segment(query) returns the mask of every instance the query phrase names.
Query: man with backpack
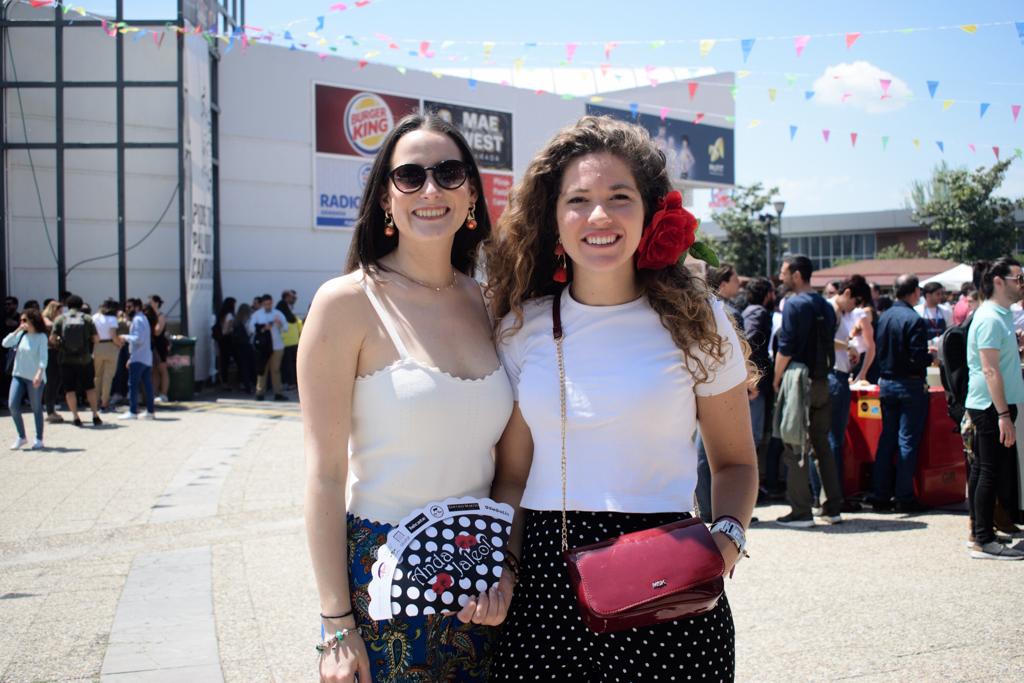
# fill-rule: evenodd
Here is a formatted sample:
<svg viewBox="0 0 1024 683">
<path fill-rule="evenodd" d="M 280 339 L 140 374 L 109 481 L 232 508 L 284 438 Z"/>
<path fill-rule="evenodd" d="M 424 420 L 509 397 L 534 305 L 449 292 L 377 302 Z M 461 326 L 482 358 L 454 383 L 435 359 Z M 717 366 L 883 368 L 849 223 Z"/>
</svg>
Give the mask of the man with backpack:
<svg viewBox="0 0 1024 683">
<path fill-rule="evenodd" d="M 50 337 L 57 348 L 62 380 L 67 404 L 73 415 L 73 424 L 79 427 L 83 425 L 78 412 L 78 393 L 84 393 L 92 412 L 92 424 L 98 426 L 103 423 L 98 414 L 98 405 L 95 387 L 95 372 L 93 358 L 93 349 L 100 339 L 91 316 L 82 312 L 83 301 L 79 295 L 70 295 L 65 302 L 68 310 L 54 321 Z"/>
<path fill-rule="evenodd" d="M 973 316 L 967 336 L 968 388 L 965 406 L 974 428 L 974 444 L 968 488 L 973 524 L 973 544 L 969 551 L 973 559 L 1024 560 L 1024 552 L 1010 548 L 999 542 L 993 530 L 996 496 L 1016 510 L 1016 430 L 1017 404 L 1024 403 L 1024 380 L 1021 373 L 1021 358 L 1010 305 L 1021 300 L 1024 277 L 1019 262 L 1011 258 L 1001 258 L 991 263 L 979 262 L 975 267 L 975 277 L 984 301 Z"/>
<path fill-rule="evenodd" d="M 832 524 L 841 523 L 842 494 L 839 476 L 829 442 L 832 419 L 828 376 L 835 363 L 835 343 L 836 317 L 833 307 L 811 288 L 812 263 L 806 256 L 798 255 L 785 258 L 780 271 L 781 282 L 795 294 L 787 299 L 783 312 L 782 326 L 778 333 L 778 350 L 775 356 L 773 388 L 777 397 L 773 431 L 783 439 L 784 459 L 787 465 L 787 497 L 792 512 L 776 520 L 778 524 L 793 528 L 807 528 L 815 526 L 809 478 L 808 441 L 819 471 L 826 498 L 822 506 L 821 521 Z"/>
<path fill-rule="evenodd" d="M 931 335 L 927 323 L 914 309 L 922 297 L 917 275 L 906 274 L 897 278 L 895 285 L 896 302 L 879 319 L 876 336 L 876 359 L 880 372 L 879 384 L 882 425 L 874 466 L 872 508 L 877 512 L 920 512 L 927 508 L 914 498 L 913 483 L 919 445 L 927 423 L 928 405 L 927 368 L 934 361 L 928 345 Z"/>
</svg>

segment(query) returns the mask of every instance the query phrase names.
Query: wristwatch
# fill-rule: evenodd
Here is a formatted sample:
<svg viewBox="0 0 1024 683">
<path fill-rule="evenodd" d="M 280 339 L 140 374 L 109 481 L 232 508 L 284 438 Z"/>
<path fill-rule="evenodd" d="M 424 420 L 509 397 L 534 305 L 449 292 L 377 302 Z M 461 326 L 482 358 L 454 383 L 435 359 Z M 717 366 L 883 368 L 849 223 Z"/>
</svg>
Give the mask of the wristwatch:
<svg viewBox="0 0 1024 683">
<path fill-rule="evenodd" d="M 736 521 L 730 518 L 721 518 L 714 523 L 710 529 L 711 534 L 720 533 L 726 536 L 736 547 L 739 554 L 737 560 L 737 564 L 746 554 L 746 539 L 743 527 Z"/>
</svg>

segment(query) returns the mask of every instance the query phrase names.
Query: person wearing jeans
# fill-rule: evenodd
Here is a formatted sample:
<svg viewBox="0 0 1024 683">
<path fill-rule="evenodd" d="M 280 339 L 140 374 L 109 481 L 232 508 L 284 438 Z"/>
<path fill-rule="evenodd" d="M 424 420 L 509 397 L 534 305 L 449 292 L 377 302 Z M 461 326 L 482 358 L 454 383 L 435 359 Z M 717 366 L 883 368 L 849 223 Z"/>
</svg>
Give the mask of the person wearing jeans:
<svg viewBox="0 0 1024 683">
<path fill-rule="evenodd" d="M 125 312 L 131 319 L 129 333 L 120 337 L 129 344 L 128 376 L 129 411 L 121 415 L 120 419 L 138 419 L 138 396 L 140 385 L 145 390 L 147 407 L 146 419 L 153 419 L 155 415 L 155 399 L 152 373 L 153 359 L 151 328 L 149 321 L 144 312 L 143 305 L 140 299 L 134 298 L 126 302 Z"/>
<path fill-rule="evenodd" d="M 8 404 L 18 435 L 12 446 L 12 450 L 20 449 L 28 442 L 22 414 L 22 402 L 27 394 L 33 413 L 36 438 L 32 450 L 43 449 L 43 395 L 48 364 L 48 337 L 45 324 L 38 309 L 27 309 L 19 316 L 19 326 L 2 340 L 2 346 L 9 353 L 16 354 L 14 358 L 8 400 Z"/>
<path fill-rule="evenodd" d="M 289 330 L 289 324 L 281 311 L 273 308 L 273 298 L 268 294 L 264 294 L 260 299 L 261 307 L 253 312 L 250 321 L 254 334 L 269 334 L 271 338 L 271 352 L 257 377 L 256 398 L 262 401 L 267 390 L 268 376 L 273 387 L 274 395 L 274 400 L 281 401 L 287 400 L 287 396 L 282 393 L 281 366 L 284 350 L 283 334 Z"/>
<path fill-rule="evenodd" d="M 1021 361 L 1011 305 L 1021 300 L 1024 275 L 1018 261 L 1008 258 L 1001 258 L 991 263 L 979 262 L 975 267 L 974 281 L 980 283 L 980 293 L 985 300 L 975 313 L 969 330 L 967 343 L 968 391 L 965 406 L 975 428 L 974 453 L 968 485 L 968 496 L 973 522 L 970 556 L 975 559 L 1023 560 L 1024 552 L 1005 546 L 999 542 L 993 530 L 996 495 L 1005 501 L 1013 498 L 1016 452 L 1016 404 L 1024 403 L 1024 380 L 1021 373 Z"/>
<path fill-rule="evenodd" d="M 921 297 L 917 275 L 905 274 L 896 279 L 896 301 L 879 319 L 876 337 L 882 423 L 882 431 L 879 441 L 873 473 L 873 510 L 886 513 L 894 508 L 899 512 L 918 512 L 926 508 L 914 498 L 913 481 L 920 441 L 926 426 L 928 403 L 926 372 L 933 359 L 928 347 L 929 334 L 926 323 L 913 309 Z"/>
</svg>

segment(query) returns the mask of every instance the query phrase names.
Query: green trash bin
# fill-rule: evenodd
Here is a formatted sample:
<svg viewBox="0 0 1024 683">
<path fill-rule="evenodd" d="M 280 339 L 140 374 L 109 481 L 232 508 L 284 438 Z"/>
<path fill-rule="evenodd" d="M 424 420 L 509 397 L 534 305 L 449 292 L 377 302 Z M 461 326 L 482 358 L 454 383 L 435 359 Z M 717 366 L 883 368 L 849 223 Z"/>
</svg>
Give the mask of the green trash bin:
<svg viewBox="0 0 1024 683">
<path fill-rule="evenodd" d="M 194 372 L 194 362 L 196 339 L 183 336 L 171 336 L 170 341 L 170 347 L 167 360 L 169 377 L 168 398 L 172 401 L 187 401 L 193 399 L 195 387 Z"/>
</svg>

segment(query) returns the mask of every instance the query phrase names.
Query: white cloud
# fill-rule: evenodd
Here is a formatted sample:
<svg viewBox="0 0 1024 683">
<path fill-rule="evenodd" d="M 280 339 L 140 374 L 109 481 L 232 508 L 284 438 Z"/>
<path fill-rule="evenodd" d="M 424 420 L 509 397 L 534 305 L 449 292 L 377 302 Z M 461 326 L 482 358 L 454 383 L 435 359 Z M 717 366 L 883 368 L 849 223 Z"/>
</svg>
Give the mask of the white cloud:
<svg viewBox="0 0 1024 683">
<path fill-rule="evenodd" d="M 843 63 L 827 67 L 824 72 L 813 84 L 814 96 L 813 101 L 823 105 L 853 107 L 871 113 L 885 113 L 903 108 L 912 94 L 905 81 L 882 69 L 866 61 L 858 61 L 851 63 Z M 882 79 L 891 81 L 887 93 L 888 97 L 883 97 Z"/>
</svg>

